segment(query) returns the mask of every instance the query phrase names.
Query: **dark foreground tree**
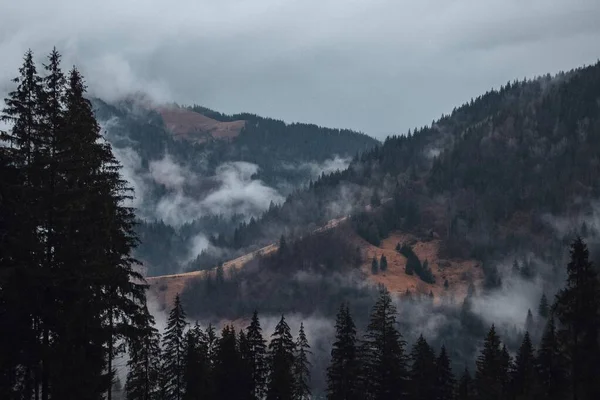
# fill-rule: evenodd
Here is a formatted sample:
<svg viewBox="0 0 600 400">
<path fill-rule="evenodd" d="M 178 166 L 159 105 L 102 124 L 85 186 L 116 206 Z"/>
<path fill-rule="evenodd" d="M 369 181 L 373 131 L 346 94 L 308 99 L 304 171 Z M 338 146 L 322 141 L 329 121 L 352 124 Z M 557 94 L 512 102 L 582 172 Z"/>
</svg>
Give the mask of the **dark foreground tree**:
<svg viewBox="0 0 600 400">
<path fill-rule="evenodd" d="M 266 349 L 266 341 L 263 336 L 257 311 L 254 311 L 250 325 L 248 326 L 246 335 L 248 343 L 248 361 L 251 370 L 252 392 L 255 399 L 262 399 L 266 393 L 266 383 L 268 371 L 268 367 Z"/>
<path fill-rule="evenodd" d="M 512 373 L 512 390 L 514 398 L 524 400 L 533 398 L 533 393 L 536 381 L 534 352 L 532 343 L 528 332 L 526 332 L 524 338 L 515 358 L 515 364 Z"/>
<path fill-rule="evenodd" d="M 130 344 L 129 349 L 128 372 L 125 387 L 125 391 L 127 400 L 160 400 L 161 366 L 161 358 L 160 335 L 157 329 L 153 327 L 154 323 L 154 318 L 148 313 L 146 308 L 146 312 L 139 322 L 137 328 L 141 330 L 138 338 Z"/>
<path fill-rule="evenodd" d="M 295 345 L 288 325 L 285 320 L 284 316 L 282 316 L 271 337 L 271 341 L 269 345 L 270 369 L 266 400 L 292 400 L 294 392 L 294 377 L 293 370 Z"/>
<path fill-rule="evenodd" d="M 359 391 L 359 377 L 360 367 L 358 357 L 357 347 L 356 328 L 347 304 L 342 304 L 337 315 L 335 328 L 336 330 L 335 340 L 332 346 L 331 355 L 331 361 L 327 371 L 327 400 L 357 400 L 362 398 L 362 394 Z"/>
<path fill-rule="evenodd" d="M 535 391 L 537 398 L 542 398 L 550 400 L 558 400 L 564 398 L 564 394 L 567 388 L 566 373 L 565 369 L 566 365 L 563 355 L 560 350 L 558 341 L 556 335 L 556 330 L 553 317 L 550 317 L 544 333 L 542 337 L 536 361 L 536 379 L 537 383 Z"/>
<path fill-rule="evenodd" d="M 436 361 L 434 352 L 422 335 L 417 340 L 412 349 L 410 356 L 412 363 L 409 374 L 410 380 L 410 398 L 413 400 L 427 400 L 436 398 L 437 385 L 433 384 L 437 379 Z"/>
<path fill-rule="evenodd" d="M 456 381 L 452 371 L 449 358 L 445 346 L 442 346 L 440 353 L 436 361 L 436 376 L 437 380 L 436 387 L 436 400 L 450 400 L 454 399 Z"/>
<path fill-rule="evenodd" d="M 304 329 L 303 323 L 301 323 L 297 340 L 295 345 L 294 374 L 294 400 L 309 400 L 311 396 L 310 382 L 311 378 L 310 373 L 310 362 L 308 358 L 311 353 L 310 348 Z"/>
<path fill-rule="evenodd" d="M 54 50 L 48 58 L 43 80 L 37 74 L 31 52 L 27 53 L 16 82 L 18 88 L 10 93 L 1 117 L 9 126 L 0 145 L 7 167 L 13 168 L 20 178 L 10 189 L 20 203 L 12 202 L 13 212 L 21 218 L 11 233 L 11 239 L 19 247 L 10 251 L 9 268 L 0 273 L 0 303 L 11 309 L 8 316 L 19 339 L 8 337 L 1 346 L 14 346 L 3 368 L 8 378 L 0 380 L 9 385 L 0 389 L 8 397 L 31 398 L 98 399 L 105 393 L 110 400 L 114 374 L 113 358 L 123 346 L 116 346 L 141 331 L 128 328 L 143 311 L 145 286 L 133 268 L 135 262 L 129 253 L 136 244 L 133 211 L 123 205 L 130 192 L 119 174 L 120 167 L 109 146 L 101 141 L 100 129 L 94 117 L 90 102 L 84 97 L 86 88 L 78 71 L 73 69 L 66 80 L 60 69 L 60 55 Z"/>
<path fill-rule="evenodd" d="M 581 238 L 577 238 L 570 247 L 571 259 L 567 267 L 568 274 L 566 287 L 557 293 L 554 312 L 560 323 L 557 335 L 569 363 L 570 390 L 572 398 L 580 400 L 600 398 L 600 361 L 600 345 L 598 340 L 600 332 L 600 282 L 597 274 L 589 260 L 589 252 L 586 245 Z"/>
<path fill-rule="evenodd" d="M 186 347 L 185 338 L 184 336 L 187 323 L 185 318 L 186 316 L 180 301 L 179 295 L 177 294 L 174 305 L 169 315 L 166 328 L 163 339 L 163 366 L 162 370 L 164 385 L 164 389 L 167 399 L 172 400 L 182 400 L 185 392 L 184 372 Z"/>
<path fill-rule="evenodd" d="M 405 343 L 396 327 L 396 308 L 393 304 L 390 294 L 385 288 L 381 288 L 380 296 L 371 313 L 370 320 L 361 348 L 363 389 L 365 398 L 376 400 L 384 400 L 400 398 L 407 395 L 407 367 L 406 356 L 404 351 Z"/>
</svg>

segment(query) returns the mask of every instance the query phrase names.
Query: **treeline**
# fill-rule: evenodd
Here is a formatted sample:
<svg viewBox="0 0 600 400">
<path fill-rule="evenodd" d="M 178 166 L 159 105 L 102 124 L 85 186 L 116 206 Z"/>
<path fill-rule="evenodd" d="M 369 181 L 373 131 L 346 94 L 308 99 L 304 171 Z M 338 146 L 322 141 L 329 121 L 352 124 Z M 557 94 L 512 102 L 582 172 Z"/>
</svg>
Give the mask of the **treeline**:
<svg viewBox="0 0 600 400">
<path fill-rule="evenodd" d="M 0 118 L 9 128 L 0 138 L 0 399 L 95 399 L 111 398 L 111 387 L 115 377 L 115 358 L 140 339 L 141 319 L 146 312 L 145 289 L 131 253 L 137 242 L 134 232 L 134 212 L 122 204 L 131 196 L 131 191 L 119 174 L 120 166 L 112 154 L 111 147 L 103 141 L 89 101 L 85 99 L 86 86 L 80 73 L 75 67 L 65 75 L 60 67 L 60 54 L 54 49 L 43 66 L 43 75 L 39 75 L 31 50 L 26 53 L 18 75 L 13 81 L 15 89 L 8 94 Z"/>
<path fill-rule="evenodd" d="M 128 400 L 147 399 L 175 400 L 190 399 L 295 399 L 302 400 L 311 398 L 310 379 L 310 347 L 302 323 L 295 341 L 283 315 L 268 342 L 264 338 L 258 316 L 255 312 L 248 327 L 237 331 L 232 325 L 224 326 L 219 337 L 211 324 L 204 330 L 197 324 L 189 325 L 178 295 L 162 336 L 149 324 L 141 347 L 135 348 L 128 363 L 129 370 L 124 391 Z"/>
<path fill-rule="evenodd" d="M 450 355 L 453 351 L 444 344 L 437 352 L 421 334 L 409 350 L 400 330 L 396 307 L 390 294 L 383 287 L 372 310 L 365 330 L 359 334 L 347 304 L 342 304 L 337 315 L 330 362 L 326 370 L 327 384 L 324 396 L 328 399 L 488 400 L 543 399 L 597 399 L 600 394 L 600 383 L 597 378 L 600 371 L 600 281 L 588 258 L 588 250 L 582 240 L 576 240 L 571 247 L 571 260 L 567 267 L 568 277 L 566 286 L 557 294 L 553 305 L 543 296 L 539 312 L 547 322 L 537 346 L 535 335 L 526 331 L 516 354 L 512 355 L 492 324 L 485 336 L 474 366 L 468 365 L 458 371 L 452 371 Z M 168 399 L 202 398 L 253 399 L 310 399 L 310 347 L 301 325 L 297 340 L 293 339 L 284 317 L 278 323 L 268 345 L 261 333 L 259 319 L 255 312 L 249 327 L 238 332 L 231 326 L 225 326 L 219 339 L 210 325 L 204 332 L 198 325 L 187 328 L 184 311 L 177 296 L 160 349 L 158 332 L 151 330 L 154 363 L 139 362 L 136 355 L 130 362 L 131 367 L 126 387 L 128 399 L 149 398 L 131 394 L 151 390 L 147 395 Z M 526 329 L 533 329 L 532 315 L 529 311 Z M 159 376 L 153 380 L 143 381 L 136 377 Z M 155 370 L 147 371 L 148 365 L 154 365 Z"/>
</svg>

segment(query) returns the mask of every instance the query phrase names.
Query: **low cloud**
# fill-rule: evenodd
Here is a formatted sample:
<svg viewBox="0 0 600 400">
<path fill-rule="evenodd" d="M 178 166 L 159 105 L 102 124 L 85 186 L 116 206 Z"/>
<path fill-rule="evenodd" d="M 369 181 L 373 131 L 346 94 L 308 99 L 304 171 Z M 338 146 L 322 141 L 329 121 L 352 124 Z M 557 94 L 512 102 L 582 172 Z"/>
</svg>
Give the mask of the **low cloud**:
<svg viewBox="0 0 600 400">
<path fill-rule="evenodd" d="M 112 150 L 122 166 L 121 173 L 135 191 L 135 197 L 130 205 L 138 209 L 138 217 L 150 220 L 160 220 L 172 226 L 178 226 L 204 216 L 220 214 L 227 217 L 240 213 L 248 217 L 259 215 L 267 209 L 271 203 L 281 203 L 284 199 L 277 190 L 266 185 L 263 181 L 252 178 L 259 170 L 257 165 L 245 162 L 230 162 L 222 164 L 216 168 L 215 175 L 206 177 L 199 177 L 184 165 L 177 163 L 169 154 L 165 154 L 161 159 L 150 161 L 147 170 L 143 169 L 141 157 L 132 147 L 116 148 Z M 193 190 L 201 179 L 212 182 L 214 187 L 206 192 Z M 151 187 L 163 187 L 167 190 L 166 194 L 154 199 Z"/>
</svg>

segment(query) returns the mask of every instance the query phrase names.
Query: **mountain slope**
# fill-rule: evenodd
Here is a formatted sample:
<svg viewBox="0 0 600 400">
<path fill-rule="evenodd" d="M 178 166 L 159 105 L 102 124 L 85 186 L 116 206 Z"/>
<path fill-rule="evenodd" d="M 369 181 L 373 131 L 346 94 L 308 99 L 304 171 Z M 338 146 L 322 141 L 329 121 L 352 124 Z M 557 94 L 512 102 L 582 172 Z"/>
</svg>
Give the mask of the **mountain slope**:
<svg viewBox="0 0 600 400">
<path fill-rule="evenodd" d="M 220 234 L 231 234 L 239 223 L 258 216 L 271 205 L 283 201 L 287 195 L 316 179 L 323 173 L 346 167 L 351 157 L 378 144 L 376 140 L 363 134 L 347 130 L 331 129 L 305 124 L 290 124 L 249 114 L 228 116 L 200 107 L 185 108 L 173 105 L 154 105 L 142 98 L 132 98 L 109 104 L 99 99 L 93 100 L 96 115 L 102 126 L 107 138 L 124 167 L 124 174 L 135 190 L 135 197 L 131 203 L 136 209 L 140 223 L 138 227 L 141 243 L 135 255 L 144 263 L 149 276 L 213 266 L 213 262 L 221 258 L 220 251 L 210 252 L 209 237 Z M 204 251 L 204 258 L 196 259 Z M 207 257 L 211 260 L 208 264 L 204 261 Z"/>
</svg>

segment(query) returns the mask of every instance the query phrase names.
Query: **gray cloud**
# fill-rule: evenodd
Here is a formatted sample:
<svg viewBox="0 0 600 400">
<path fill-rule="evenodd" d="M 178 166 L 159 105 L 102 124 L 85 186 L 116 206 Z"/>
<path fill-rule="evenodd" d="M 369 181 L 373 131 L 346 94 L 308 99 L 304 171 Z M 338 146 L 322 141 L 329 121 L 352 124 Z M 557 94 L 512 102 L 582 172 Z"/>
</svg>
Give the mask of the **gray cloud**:
<svg viewBox="0 0 600 400">
<path fill-rule="evenodd" d="M 391 0 L 316 1 L 234 0 L 211 1 L 205 0 L 149 0 L 142 2 L 57 0 L 50 3 L 40 0 L 6 1 L 3 7 L 0 28 L 0 50 L 4 57 L 0 71 L 0 92 L 7 89 L 8 80 L 15 75 L 23 53 L 29 46 L 40 55 L 55 45 L 64 53 L 66 66 L 75 63 L 81 67 L 94 92 L 108 99 L 137 90 L 147 92 L 156 100 L 203 104 L 227 112 L 248 111 L 292 121 L 307 121 L 329 126 L 350 127 L 380 137 L 423 125 L 462 102 L 513 79 L 565 69 L 596 61 L 598 54 L 600 2 L 596 0 L 488 0 L 423 1 Z"/>
</svg>

